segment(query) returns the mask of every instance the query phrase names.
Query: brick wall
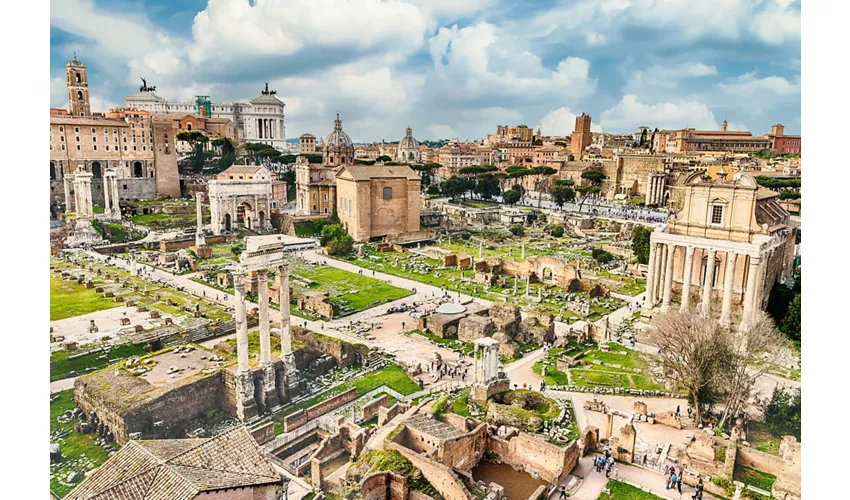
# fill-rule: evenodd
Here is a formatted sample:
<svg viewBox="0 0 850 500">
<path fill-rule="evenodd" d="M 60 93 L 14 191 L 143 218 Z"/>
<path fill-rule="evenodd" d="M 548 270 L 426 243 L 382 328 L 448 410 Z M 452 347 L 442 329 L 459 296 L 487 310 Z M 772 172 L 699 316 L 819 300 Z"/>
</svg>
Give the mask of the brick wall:
<svg viewBox="0 0 850 500">
<path fill-rule="evenodd" d="M 379 407 L 378 412 L 378 425 L 379 427 L 384 425 L 395 417 L 399 412 L 399 407 L 398 402 L 389 408 L 383 407 Z"/>
<path fill-rule="evenodd" d="M 762 452 L 753 448 L 744 446 L 738 446 L 736 464 L 744 466 L 772 474 L 777 476 L 782 466 L 783 462 L 781 457 Z"/>
<path fill-rule="evenodd" d="M 357 397 L 357 388 L 352 388 L 344 392 L 319 403 L 304 410 L 300 410 L 294 413 L 284 417 L 284 425 L 287 432 L 299 427 L 314 419 L 338 408 L 356 399 Z"/>
<path fill-rule="evenodd" d="M 378 414 L 379 408 L 383 407 L 387 407 L 389 399 L 388 395 L 385 395 L 380 398 L 374 400 L 366 404 L 362 408 L 362 420 L 366 421 L 372 418 Z"/>
<path fill-rule="evenodd" d="M 424 477 L 441 493 L 444 498 L 450 498 L 454 500 L 461 500 L 473 497 L 454 472 L 447 467 L 439 463 L 412 452 L 403 446 L 390 441 L 385 441 L 385 449 L 396 449 L 417 468 L 422 471 Z"/>
<path fill-rule="evenodd" d="M 305 330 L 303 328 L 293 327 L 292 332 L 293 339 L 304 343 L 309 347 L 329 355 L 333 357 L 337 362 L 338 366 L 345 367 L 360 362 L 360 349 L 363 349 L 365 355 L 366 347 L 361 345 L 356 346 L 337 339 Z"/>
<path fill-rule="evenodd" d="M 261 445 L 270 441 L 274 439 L 275 436 L 274 431 L 275 422 L 269 422 L 251 431 L 252 437 Z"/>
<path fill-rule="evenodd" d="M 191 247 L 195 245 L 195 236 L 190 237 L 170 240 L 164 240 L 159 242 L 159 250 L 163 252 L 187 248 Z M 227 240 L 224 235 L 218 235 L 216 236 L 209 236 L 205 237 L 206 243 L 208 245 L 223 243 Z"/>
<path fill-rule="evenodd" d="M 514 467 L 522 468 L 527 472 L 535 472 L 544 480 L 550 482 L 560 482 L 576 465 L 580 456 L 580 447 L 578 441 L 572 441 L 565 447 L 552 444 L 525 433 L 521 433 L 510 440 L 505 440 L 495 436 L 488 436 L 486 442 L 486 448 L 501 457 L 504 462 Z"/>
</svg>

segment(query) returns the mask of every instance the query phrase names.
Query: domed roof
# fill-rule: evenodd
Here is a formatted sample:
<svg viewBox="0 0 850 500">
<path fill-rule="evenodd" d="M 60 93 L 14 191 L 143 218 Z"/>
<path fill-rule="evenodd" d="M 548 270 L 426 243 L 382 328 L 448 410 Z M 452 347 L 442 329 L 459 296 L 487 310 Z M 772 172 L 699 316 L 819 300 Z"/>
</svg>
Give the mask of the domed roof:
<svg viewBox="0 0 850 500">
<path fill-rule="evenodd" d="M 399 145 L 399 149 L 418 149 L 420 143 L 416 139 L 412 137 L 412 130 L 409 126 L 406 130 L 406 136 L 400 140 Z"/>
<path fill-rule="evenodd" d="M 353 147 L 353 144 L 350 138 L 342 129 L 341 121 L 338 114 L 334 124 L 334 131 L 326 137 L 325 144 L 328 147 L 339 147 L 343 146 L 348 147 Z"/>
</svg>

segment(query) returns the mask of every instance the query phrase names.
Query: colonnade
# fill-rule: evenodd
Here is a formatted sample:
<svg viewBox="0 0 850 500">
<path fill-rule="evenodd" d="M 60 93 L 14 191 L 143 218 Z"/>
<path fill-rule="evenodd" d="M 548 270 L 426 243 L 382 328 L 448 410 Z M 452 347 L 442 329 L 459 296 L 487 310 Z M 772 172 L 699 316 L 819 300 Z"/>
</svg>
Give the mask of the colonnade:
<svg viewBox="0 0 850 500">
<path fill-rule="evenodd" d="M 73 184 L 74 186 L 74 197 L 76 216 L 79 218 L 87 218 L 93 216 L 93 204 L 91 188 L 92 188 L 92 174 L 78 169 L 74 176 Z"/>
<path fill-rule="evenodd" d="M 261 139 L 274 139 L 279 135 L 278 132 L 277 120 L 269 118 L 258 118 L 257 123 L 258 137 Z"/>
<path fill-rule="evenodd" d="M 113 169 L 108 169 L 105 171 L 103 179 L 104 201 L 104 214 L 109 217 L 114 218 L 121 218 L 120 201 L 118 187 L 118 181 L 117 172 Z"/>
<path fill-rule="evenodd" d="M 647 190 L 645 199 L 645 203 L 647 206 L 652 205 L 662 205 L 664 200 L 664 190 L 666 182 L 666 174 L 663 172 L 655 172 L 648 174 L 647 183 Z"/>
<path fill-rule="evenodd" d="M 753 251 L 718 250 L 714 248 L 703 248 L 690 244 L 678 244 L 671 242 L 651 242 L 648 266 L 646 301 L 646 308 L 651 309 L 659 304 L 662 313 L 670 310 L 671 306 L 676 248 L 683 247 L 685 253 L 682 271 L 682 287 L 680 311 L 684 312 L 690 309 L 692 282 L 694 267 L 694 255 L 697 248 L 701 248 L 706 261 L 702 283 L 696 285 L 701 287 L 700 300 L 696 306 L 703 317 L 710 317 L 712 310 L 712 292 L 715 288 L 715 276 L 719 252 L 727 263 L 723 267 L 723 276 L 717 276 L 716 284 L 722 285 L 722 297 L 720 315 L 720 323 L 727 327 L 731 326 L 734 289 L 736 284 L 735 275 L 739 261 L 743 261 L 745 267 L 742 321 L 741 325 L 745 327 L 752 318 L 754 312 L 760 310 L 764 299 L 766 268 L 774 249 L 764 253 Z"/>
<path fill-rule="evenodd" d="M 246 269 L 240 266 L 233 273 L 235 296 L 235 308 L 234 317 L 236 325 L 237 349 L 237 414 L 243 420 L 248 420 L 258 414 L 254 392 L 254 378 L 249 362 L 249 344 L 245 289 Z M 260 344 L 259 364 L 262 372 L 262 390 L 259 395 L 261 401 L 266 408 L 272 408 L 280 405 L 277 370 L 272 359 L 268 277 L 267 269 L 258 269 L 257 273 Z M 275 266 L 280 294 L 280 329 L 281 351 L 279 359 L 283 361 L 284 371 L 284 384 L 287 388 L 297 382 L 297 372 L 292 351 L 289 286 L 289 267 L 285 265 Z"/>
</svg>

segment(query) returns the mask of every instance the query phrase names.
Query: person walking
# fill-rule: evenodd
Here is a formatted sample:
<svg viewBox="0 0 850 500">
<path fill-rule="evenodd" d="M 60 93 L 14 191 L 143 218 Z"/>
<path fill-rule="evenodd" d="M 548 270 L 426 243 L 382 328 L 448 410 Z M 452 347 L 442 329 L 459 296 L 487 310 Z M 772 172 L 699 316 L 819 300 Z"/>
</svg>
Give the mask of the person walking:
<svg viewBox="0 0 850 500">
<path fill-rule="evenodd" d="M 565 486 L 562 485 L 560 491 L 559 500 L 562 499 L 566 499 L 567 497 L 566 489 Z"/>
</svg>

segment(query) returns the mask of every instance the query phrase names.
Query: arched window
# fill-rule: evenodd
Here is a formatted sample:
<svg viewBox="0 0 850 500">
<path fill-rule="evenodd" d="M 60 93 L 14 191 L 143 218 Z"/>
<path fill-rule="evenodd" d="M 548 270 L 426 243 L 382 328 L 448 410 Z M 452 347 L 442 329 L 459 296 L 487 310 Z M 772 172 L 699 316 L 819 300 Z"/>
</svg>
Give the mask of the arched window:
<svg viewBox="0 0 850 500">
<path fill-rule="evenodd" d="M 56 178 L 56 170 L 54 162 L 50 162 L 50 178 L 51 180 L 55 180 Z"/>
<path fill-rule="evenodd" d="M 138 161 L 137 160 L 134 164 L 133 169 L 134 173 L 134 177 L 143 177 L 143 172 L 142 163 Z"/>
<path fill-rule="evenodd" d="M 92 163 L 92 172 L 93 178 L 100 178 L 102 177 L 102 173 L 101 164 L 96 161 Z"/>
<path fill-rule="evenodd" d="M 190 131 L 192 130 L 192 127 L 191 123 L 187 123 L 187 130 Z"/>
<path fill-rule="evenodd" d="M 81 83 L 81 78 L 79 73 L 75 73 L 75 79 L 76 83 Z"/>
<path fill-rule="evenodd" d="M 77 97 L 79 101 L 82 101 L 83 99 L 83 95 L 82 91 L 77 91 Z"/>
</svg>

